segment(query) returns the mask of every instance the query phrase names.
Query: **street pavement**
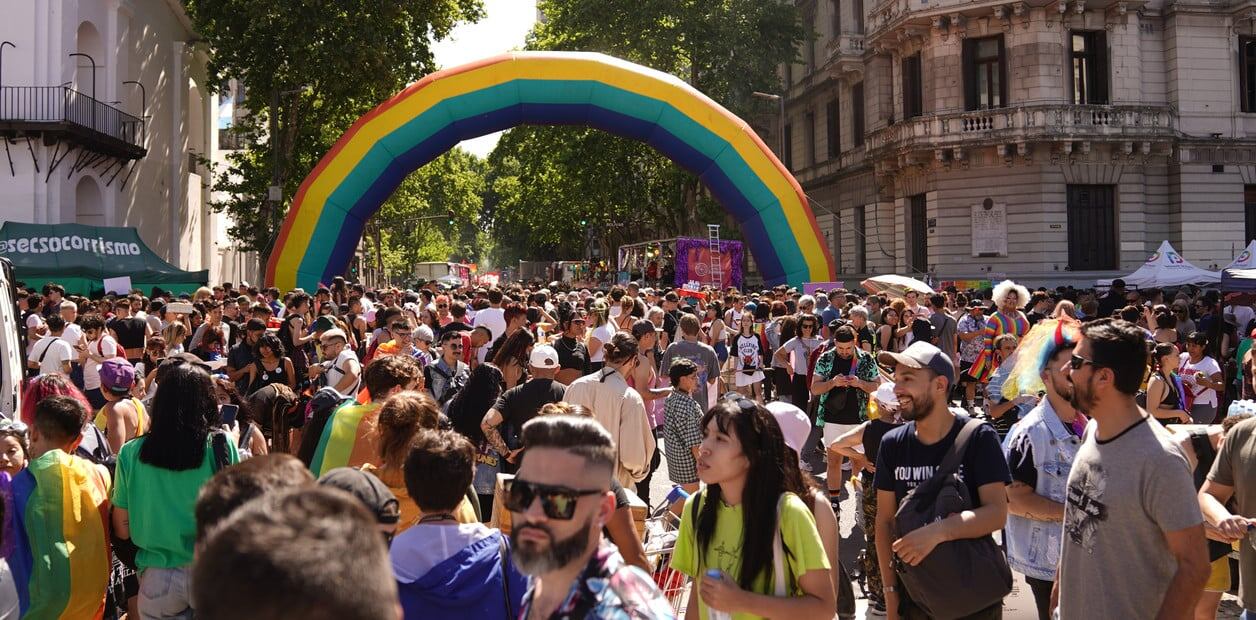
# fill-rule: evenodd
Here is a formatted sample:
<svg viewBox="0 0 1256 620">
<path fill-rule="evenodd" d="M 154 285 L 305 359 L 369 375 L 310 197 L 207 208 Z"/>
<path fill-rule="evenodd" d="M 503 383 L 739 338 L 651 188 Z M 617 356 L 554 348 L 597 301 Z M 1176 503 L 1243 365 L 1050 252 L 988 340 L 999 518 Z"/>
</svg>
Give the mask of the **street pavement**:
<svg viewBox="0 0 1256 620">
<path fill-rule="evenodd" d="M 841 503 L 840 530 L 842 539 L 839 547 L 841 560 L 848 570 L 856 565 L 856 558 L 864 547 L 864 534 L 855 518 L 859 511 L 851 483 L 847 482 L 844 497 Z M 1003 619 L 1008 620 L 1038 620 L 1032 592 L 1025 583 L 1022 575 L 1014 572 L 1014 587 L 1010 595 L 1005 598 Z M 668 479 L 665 458 L 663 458 L 657 471 L 653 474 L 650 485 L 651 500 L 657 504 L 673 487 Z M 825 466 L 819 452 L 811 448 L 819 441 L 819 430 L 815 429 L 803 452 L 808 453 L 807 463 L 822 480 Z M 1237 619 L 1242 611 L 1234 594 L 1225 594 L 1218 619 Z M 878 618 L 867 614 L 868 601 L 857 583 L 854 587 L 857 602 L 856 619 Z"/>
</svg>

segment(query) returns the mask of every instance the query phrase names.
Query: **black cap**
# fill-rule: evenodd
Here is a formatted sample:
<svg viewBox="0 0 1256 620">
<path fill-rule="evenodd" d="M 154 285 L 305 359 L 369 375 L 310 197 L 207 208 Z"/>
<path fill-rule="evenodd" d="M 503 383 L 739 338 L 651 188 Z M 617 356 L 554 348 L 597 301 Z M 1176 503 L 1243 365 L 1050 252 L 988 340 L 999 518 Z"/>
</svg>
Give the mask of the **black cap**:
<svg viewBox="0 0 1256 620">
<path fill-rule="evenodd" d="M 400 502 L 388 487 L 372 474 L 349 467 L 339 467 L 329 471 L 318 479 L 318 484 L 340 489 L 358 498 L 381 525 L 396 525 L 400 518 Z"/>
</svg>

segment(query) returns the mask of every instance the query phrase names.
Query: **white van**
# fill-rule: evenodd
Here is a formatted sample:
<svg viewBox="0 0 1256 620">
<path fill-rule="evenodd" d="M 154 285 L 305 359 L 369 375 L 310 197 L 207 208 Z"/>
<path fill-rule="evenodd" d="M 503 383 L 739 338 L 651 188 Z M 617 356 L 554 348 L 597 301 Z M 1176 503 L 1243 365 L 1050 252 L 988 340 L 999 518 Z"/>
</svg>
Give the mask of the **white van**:
<svg viewBox="0 0 1256 620">
<path fill-rule="evenodd" d="M 24 352 L 19 330 L 20 315 L 16 302 L 12 265 L 9 260 L 0 257 L 0 414 L 11 419 L 19 417 L 22 382 L 24 374 Z"/>
</svg>

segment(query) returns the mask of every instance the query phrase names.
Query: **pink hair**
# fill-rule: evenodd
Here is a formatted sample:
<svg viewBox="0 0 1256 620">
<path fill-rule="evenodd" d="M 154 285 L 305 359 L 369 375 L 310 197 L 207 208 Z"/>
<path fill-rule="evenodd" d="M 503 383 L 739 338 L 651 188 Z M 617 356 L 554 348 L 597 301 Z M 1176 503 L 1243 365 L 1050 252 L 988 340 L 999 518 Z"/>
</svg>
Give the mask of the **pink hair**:
<svg viewBox="0 0 1256 620">
<path fill-rule="evenodd" d="M 86 411 L 91 412 L 92 408 L 84 394 L 64 376 L 59 374 L 46 374 L 37 376 L 30 381 L 23 394 L 21 409 L 21 420 L 28 425 L 34 425 L 34 413 L 36 405 L 45 398 L 53 396 L 69 396 L 81 402 Z"/>
</svg>

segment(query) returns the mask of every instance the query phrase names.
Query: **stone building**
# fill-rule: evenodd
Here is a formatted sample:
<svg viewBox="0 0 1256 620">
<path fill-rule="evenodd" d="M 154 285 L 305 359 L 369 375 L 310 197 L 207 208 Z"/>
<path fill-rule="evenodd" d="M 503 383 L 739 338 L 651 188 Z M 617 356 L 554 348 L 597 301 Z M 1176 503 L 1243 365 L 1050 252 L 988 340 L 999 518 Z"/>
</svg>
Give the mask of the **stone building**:
<svg viewBox="0 0 1256 620">
<path fill-rule="evenodd" d="M 1172 2 L 1097 0 L 1049 1 L 961 0 L 795 0 L 810 34 L 799 50 L 798 63 L 781 68 L 787 88 L 784 120 L 785 162 L 811 197 L 820 228 L 829 236 L 841 280 L 891 272 L 929 274 L 939 280 L 1013 277 L 1032 284 L 1087 283 L 1132 271 L 1167 238 L 1187 259 L 1204 268 L 1222 268 L 1256 235 L 1256 12 L 1246 3 L 1198 0 Z"/>
</svg>

